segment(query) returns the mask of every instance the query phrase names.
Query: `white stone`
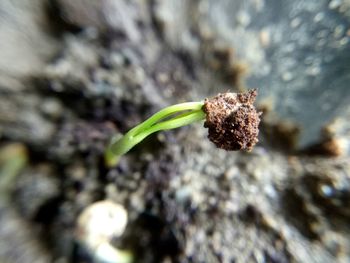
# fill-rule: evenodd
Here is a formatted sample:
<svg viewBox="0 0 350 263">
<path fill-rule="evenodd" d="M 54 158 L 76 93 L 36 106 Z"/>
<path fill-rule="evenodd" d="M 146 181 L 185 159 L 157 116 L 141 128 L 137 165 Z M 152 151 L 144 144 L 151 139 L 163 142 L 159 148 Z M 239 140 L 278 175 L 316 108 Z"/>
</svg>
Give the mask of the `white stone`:
<svg viewBox="0 0 350 263">
<path fill-rule="evenodd" d="M 127 212 L 124 207 L 120 205 L 108 200 L 96 202 L 85 208 L 79 216 L 77 222 L 77 235 L 78 239 L 88 247 L 93 250 L 97 249 L 101 244 L 105 243 L 109 243 L 112 238 L 118 237 L 124 232 L 128 219 Z"/>
</svg>

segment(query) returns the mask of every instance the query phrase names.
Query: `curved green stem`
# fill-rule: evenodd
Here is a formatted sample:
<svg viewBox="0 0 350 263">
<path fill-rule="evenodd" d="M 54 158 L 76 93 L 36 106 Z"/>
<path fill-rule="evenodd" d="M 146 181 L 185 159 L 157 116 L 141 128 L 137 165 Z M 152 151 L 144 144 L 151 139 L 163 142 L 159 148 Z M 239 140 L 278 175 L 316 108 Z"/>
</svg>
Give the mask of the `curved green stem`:
<svg viewBox="0 0 350 263">
<path fill-rule="evenodd" d="M 146 120 L 129 131 L 126 135 L 135 135 L 163 119 L 173 114 L 188 110 L 194 111 L 197 110 L 201 110 L 202 106 L 203 106 L 203 102 L 185 102 L 187 103 L 176 104 L 165 108 L 156 113 Z"/>
<path fill-rule="evenodd" d="M 108 148 L 105 154 L 106 164 L 111 167 L 117 163 L 120 156 L 128 152 L 132 148 L 152 133 L 163 130 L 168 130 L 184 126 L 204 119 L 206 114 L 202 110 L 203 102 L 189 102 L 187 103 L 183 103 L 170 106 L 158 112 L 145 121 L 133 128 L 122 137 L 118 139 L 113 139 Z M 176 115 L 173 117 L 170 115 Z"/>
</svg>

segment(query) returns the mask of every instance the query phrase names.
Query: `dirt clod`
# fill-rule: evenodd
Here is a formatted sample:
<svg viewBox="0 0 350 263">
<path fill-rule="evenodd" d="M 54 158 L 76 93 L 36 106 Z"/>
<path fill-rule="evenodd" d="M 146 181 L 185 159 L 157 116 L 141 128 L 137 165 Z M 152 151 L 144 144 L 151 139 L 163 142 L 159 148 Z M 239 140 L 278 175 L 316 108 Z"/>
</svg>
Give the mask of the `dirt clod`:
<svg viewBox="0 0 350 263">
<path fill-rule="evenodd" d="M 208 128 L 208 138 L 219 148 L 231 151 L 238 150 L 243 150 L 250 151 L 258 141 L 259 126 L 261 113 L 256 110 L 253 104 L 257 95 L 257 90 L 251 90 L 245 93 L 221 93 L 213 98 L 205 100 L 203 109 L 206 114 L 206 120 L 204 124 L 204 127 Z"/>
</svg>

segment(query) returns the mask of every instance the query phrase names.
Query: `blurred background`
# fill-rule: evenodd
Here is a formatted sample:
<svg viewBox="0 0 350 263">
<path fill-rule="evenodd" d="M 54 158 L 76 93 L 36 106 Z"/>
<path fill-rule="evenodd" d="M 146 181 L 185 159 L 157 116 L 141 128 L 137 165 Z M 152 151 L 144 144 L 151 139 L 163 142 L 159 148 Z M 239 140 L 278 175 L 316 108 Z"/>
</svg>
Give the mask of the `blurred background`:
<svg viewBox="0 0 350 263">
<path fill-rule="evenodd" d="M 350 13 L 350 0 L 125 0 L 0 0 L 0 262 L 98 262 L 317 262 L 350 262 Z M 122 158 L 115 168 L 105 166 L 103 155 L 111 136 L 123 133 L 163 107 L 176 103 L 202 100 L 224 91 L 239 92 L 256 87 L 259 93 L 257 107 L 263 112 L 258 145 L 249 153 L 220 151 L 206 139 L 208 133 L 201 123 L 151 136 Z"/>
</svg>

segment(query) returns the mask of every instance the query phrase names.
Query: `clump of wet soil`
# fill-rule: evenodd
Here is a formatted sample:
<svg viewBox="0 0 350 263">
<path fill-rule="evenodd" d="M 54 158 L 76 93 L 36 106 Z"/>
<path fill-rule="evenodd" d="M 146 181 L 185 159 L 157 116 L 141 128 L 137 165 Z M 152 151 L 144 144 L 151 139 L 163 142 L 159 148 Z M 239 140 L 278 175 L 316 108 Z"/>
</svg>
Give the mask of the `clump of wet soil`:
<svg viewBox="0 0 350 263">
<path fill-rule="evenodd" d="M 233 93 L 222 93 L 210 99 L 206 99 L 204 103 L 203 109 L 206 114 L 206 120 L 204 124 L 204 127 L 208 128 L 208 138 L 219 148 L 231 151 L 240 150 L 244 150 L 251 151 L 254 146 L 258 141 L 260 117 L 261 113 L 256 110 L 253 104 L 257 95 L 257 90 L 252 90 L 248 92 L 239 94 Z"/>
</svg>

